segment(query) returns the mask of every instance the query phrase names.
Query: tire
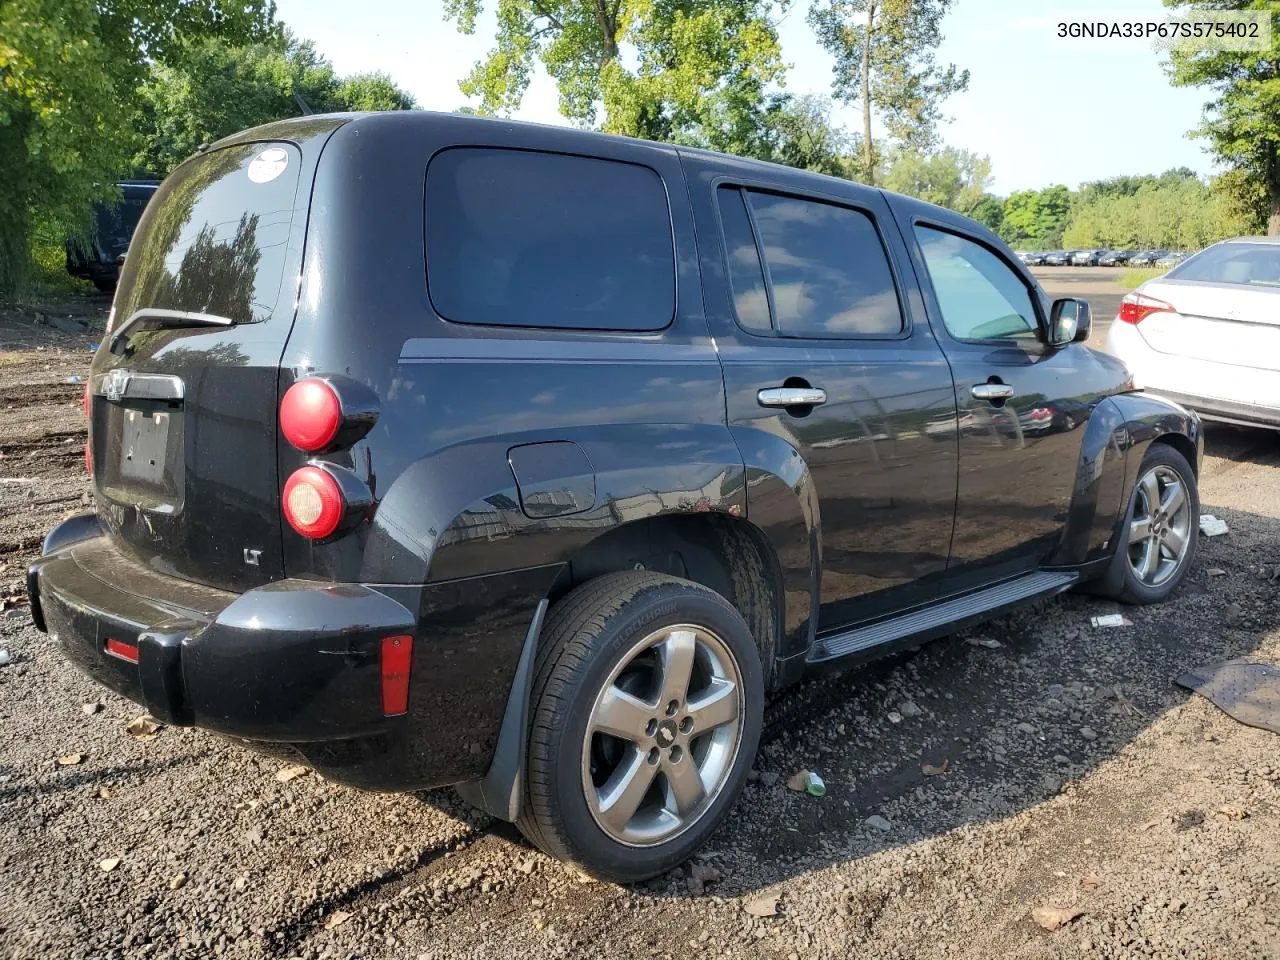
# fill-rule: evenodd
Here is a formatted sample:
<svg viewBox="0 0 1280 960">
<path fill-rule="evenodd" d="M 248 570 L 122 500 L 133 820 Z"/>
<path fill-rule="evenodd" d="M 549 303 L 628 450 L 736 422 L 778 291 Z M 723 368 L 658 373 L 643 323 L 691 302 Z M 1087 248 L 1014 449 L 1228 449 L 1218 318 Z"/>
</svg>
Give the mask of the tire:
<svg viewBox="0 0 1280 960">
<path fill-rule="evenodd" d="M 605 574 L 574 589 L 551 609 L 536 656 L 522 809 L 516 825 L 528 840 L 547 854 L 572 863 L 600 879 L 626 883 L 647 879 L 681 864 L 715 831 L 740 794 L 758 747 L 763 711 L 763 674 L 755 641 L 741 616 L 723 597 L 694 582 L 644 571 Z M 686 659 L 692 666 L 674 712 L 668 710 Z M 626 738 L 600 731 L 601 724 L 628 731 Z M 637 790 L 621 790 L 631 773 Z M 736 704 L 736 716 L 726 721 L 731 702 Z M 733 692 L 723 682 L 737 675 Z M 680 783 L 685 801 L 680 802 L 674 783 Z M 704 717 L 705 729 L 693 722 L 693 716 Z M 629 798 L 638 802 L 628 814 Z"/>
<path fill-rule="evenodd" d="M 1200 504 L 1195 473 L 1183 455 L 1167 444 L 1157 442 L 1152 444 L 1144 455 L 1117 540 L 1117 548 L 1110 567 L 1093 592 L 1133 605 L 1144 605 L 1162 602 L 1175 592 L 1185 578 L 1198 550 Z M 1153 474 L 1166 478 L 1175 475 L 1184 492 L 1183 514 L 1175 513 L 1161 522 L 1164 527 L 1174 527 L 1174 533 L 1182 533 L 1182 548 L 1176 564 L 1166 569 L 1163 551 L 1157 570 L 1161 576 L 1144 578 L 1133 562 L 1135 556 L 1145 559 L 1148 555 L 1132 539 L 1136 523 L 1149 516 L 1147 501 L 1150 495 L 1143 482 Z M 1158 487 L 1162 500 L 1168 490 L 1161 482 Z M 1186 523 L 1180 522 L 1184 514 Z"/>
<path fill-rule="evenodd" d="M 95 278 L 91 281 L 98 291 L 105 293 L 114 293 L 117 283 L 115 279 Z"/>
</svg>

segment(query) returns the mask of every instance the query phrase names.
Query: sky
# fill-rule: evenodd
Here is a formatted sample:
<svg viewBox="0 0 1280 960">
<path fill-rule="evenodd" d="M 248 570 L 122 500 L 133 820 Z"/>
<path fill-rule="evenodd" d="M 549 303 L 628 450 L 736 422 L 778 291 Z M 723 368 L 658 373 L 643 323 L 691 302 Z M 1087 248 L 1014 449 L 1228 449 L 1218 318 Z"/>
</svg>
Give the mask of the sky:
<svg viewBox="0 0 1280 960">
<path fill-rule="evenodd" d="M 946 143 L 991 157 L 994 191 L 999 194 L 1062 183 L 1074 189 L 1082 182 L 1124 174 L 1156 173 L 1183 165 L 1203 174 L 1212 173 L 1212 161 L 1199 143 L 1185 134 L 1198 123 L 1207 92 L 1198 88 L 1173 89 L 1165 76 L 1159 55 L 1140 41 L 1059 39 L 1056 25 L 1065 19 L 1164 18 L 1160 0 L 1124 0 L 1121 12 L 1104 0 L 1074 0 L 1070 4 L 1027 0 L 956 0 L 943 25 L 944 41 L 937 58 L 970 70 L 969 89 L 946 100 L 943 112 L 951 118 L 939 130 Z M 370 0 L 354 6 L 349 0 L 277 0 L 279 17 L 301 37 L 311 39 L 341 74 L 382 70 L 427 109 L 454 110 L 467 102 L 456 84 L 487 51 L 493 27 L 491 0 L 474 36 L 463 36 L 443 18 L 441 0 Z M 785 88 L 793 94 L 830 93 L 832 59 L 817 43 L 804 18 L 809 0 L 794 0 L 779 27 L 783 58 L 790 65 Z M 561 124 L 554 83 L 539 71 L 515 118 Z M 841 107 L 836 118 L 854 131 L 862 128 L 860 111 Z"/>
</svg>

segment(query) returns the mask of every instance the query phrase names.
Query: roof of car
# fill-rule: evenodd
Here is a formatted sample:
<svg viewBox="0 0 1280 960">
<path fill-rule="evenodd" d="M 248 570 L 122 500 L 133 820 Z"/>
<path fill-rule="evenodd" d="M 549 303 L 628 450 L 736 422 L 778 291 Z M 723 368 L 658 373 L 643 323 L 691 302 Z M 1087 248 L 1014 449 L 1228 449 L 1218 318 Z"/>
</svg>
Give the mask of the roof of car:
<svg viewBox="0 0 1280 960">
<path fill-rule="evenodd" d="M 1228 239 L 1222 242 L 1229 243 L 1278 244 L 1280 244 L 1280 235 L 1275 236 L 1251 236 L 1232 238 Z"/>
</svg>

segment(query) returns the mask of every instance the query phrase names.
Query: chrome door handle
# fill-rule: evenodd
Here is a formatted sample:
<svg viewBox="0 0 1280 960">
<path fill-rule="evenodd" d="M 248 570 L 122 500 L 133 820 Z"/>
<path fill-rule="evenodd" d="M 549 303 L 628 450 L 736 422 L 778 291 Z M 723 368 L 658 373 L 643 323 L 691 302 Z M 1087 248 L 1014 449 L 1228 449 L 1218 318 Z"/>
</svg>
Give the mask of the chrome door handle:
<svg viewBox="0 0 1280 960">
<path fill-rule="evenodd" d="M 982 383 L 971 386 L 971 394 L 973 398 L 981 400 L 1004 400 L 1014 396 L 1015 391 L 1012 385 L 1000 383 Z"/>
<path fill-rule="evenodd" d="M 757 394 L 757 399 L 760 406 L 768 407 L 815 406 L 825 403 L 827 398 L 824 389 L 813 387 L 777 387 L 760 389 Z"/>
</svg>

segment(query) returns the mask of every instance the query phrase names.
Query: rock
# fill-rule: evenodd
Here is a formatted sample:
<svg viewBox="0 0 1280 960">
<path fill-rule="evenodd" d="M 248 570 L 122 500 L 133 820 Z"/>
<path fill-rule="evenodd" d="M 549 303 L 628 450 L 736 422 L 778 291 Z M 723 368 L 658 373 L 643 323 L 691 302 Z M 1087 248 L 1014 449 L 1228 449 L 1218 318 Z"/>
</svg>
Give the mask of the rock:
<svg viewBox="0 0 1280 960">
<path fill-rule="evenodd" d="M 1093 741 L 1097 739 L 1098 735 L 1091 727 L 1085 726 L 1080 728 L 1079 733 L 1082 738 L 1087 741 Z"/>
<path fill-rule="evenodd" d="M 779 774 L 772 771 L 762 771 L 760 774 L 760 782 L 763 786 L 770 787 L 775 785 L 779 779 Z"/>
<path fill-rule="evenodd" d="M 889 711 L 886 718 L 893 724 L 900 724 L 903 719 L 903 715 L 897 711 Z"/>
<path fill-rule="evenodd" d="M 104 872 L 109 872 L 115 870 L 119 865 L 121 861 L 121 858 L 112 857 L 100 861 L 99 868 Z"/>
<path fill-rule="evenodd" d="M 174 891 L 181 889 L 185 884 L 187 880 L 187 875 L 184 873 L 179 873 L 170 879 L 169 884 L 169 888 Z"/>
<path fill-rule="evenodd" d="M 1046 774 L 1042 776 L 1040 783 L 1045 792 L 1050 794 L 1055 795 L 1061 791 L 1063 786 L 1063 779 L 1053 774 Z"/>
<path fill-rule="evenodd" d="M 1034 921 L 1047 931 L 1054 931 L 1083 915 L 1084 911 L 1077 908 L 1073 908 L 1054 906 L 1041 906 L 1033 909 L 1031 915 Z"/>
<path fill-rule="evenodd" d="M 1224 616 L 1227 623 L 1233 623 L 1237 621 L 1241 618 L 1243 611 L 1240 604 L 1234 602 L 1227 605 L 1224 609 Z"/>
<path fill-rule="evenodd" d="M 309 771 L 307 767 L 300 765 L 292 765 L 284 768 L 277 772 L 275 779 L 280 782 L 288 782 L 301 777 L 306 776 Z"/>
<path fill-rule="evenodd" d="M 96 701 L 94 702 L 81 704 L 82 713 L 87 716 L 96 714 L 104 709 L 104 705 L 100 702 Z"/>
<path fill-rule="evenodd" d="M 1034 735 L 1035 731 L 1035 727 L 1031 724 L 1027 722 L 1022 722 L 1017 725 L 1015 729 L 1021 733 L 1028 735 Z"/>
<path fill-rule="evenodd" d="M 1066 765 L 1070 763 L 1070 758 L 1065 755 L 1059 754 L 1053 757 L 1054 763 L 1061 765 Z"/>
<path fill-rule="evenodd" d="M 1004 645 L 999 641 L 991 638 L 979 637 L 972 637 L 965 640 L 968 645 L 990 649 L 999 649 Z"/>
<path fill-rule="evenodd" d="M 330 915 L 325 922 L 324 929 L 329 930 L 346 923 L 350 919 L 351 914 L 347 912 L 339 910 Z"/>
<path fill-rule="evenodd" d="M 144 714 L 135 718 L 126 725 L 126 732 L 133 738 L 139 740 L 146 740 L 153 739 L 164 726 L 160 721 L 148 714 Z"/>
<path fill-rule="evenodd" d="M 724 873 L 713 865 L 699 862 L 695 862 L 691 868 L 691 874 L 686 882 L 690 893 L 696 896 L 702 895 L 705 891 L 705 885 L 723 879 Z"/>
<path fill-rule="evenodd" d="M 750 916 L 760 919 L 777 916 L 778 912 L 779 899 L 778 895 L 766 895 L 752 899 L 745 904 L 743 909 Z"/>
<path fill-rule="evenodd" d="M 950 763 L 949 759 L 944 759 L 941 764 L 937 765 L 922 762 L 921 769 L 922 774 L 926 776 L 938 776 L 946 773 Z"/>
<path fill-rule="evenodd" d="M 917 704 L 910 700 L 906 700 L 899 705 L 898 710 L 902 717 L 911 718 L 920 716 L 923 712 Z"/>
<path fill-rule="evenodd" d="M 535 866 L 535 861 L 531 858 L 527 858 L 521 862 L 518 868 L 520 872 L 526 875 L 530 875 L 534 872 Z"/>
<path fill-rule="evenodd" d="M 808 769 L 801 769 L 787 780 L 786 785 L 788 790 L 795 792 L 805 792 L 810 772 Z"/>
<path fill-rule="evenodd" d="M 889 832 L 892 828 L 892 822 L 879 815 L 872 815 L 864 821 L 865 824 L 875 830 L 882 832 Z"/>
<path fill-rule="evenodd" d="M 71 753 L 57 757 L 57 764 L 63 766 L 78 765 L 83 761 L 84 755 L 80 753 Z"/>
</svg>

